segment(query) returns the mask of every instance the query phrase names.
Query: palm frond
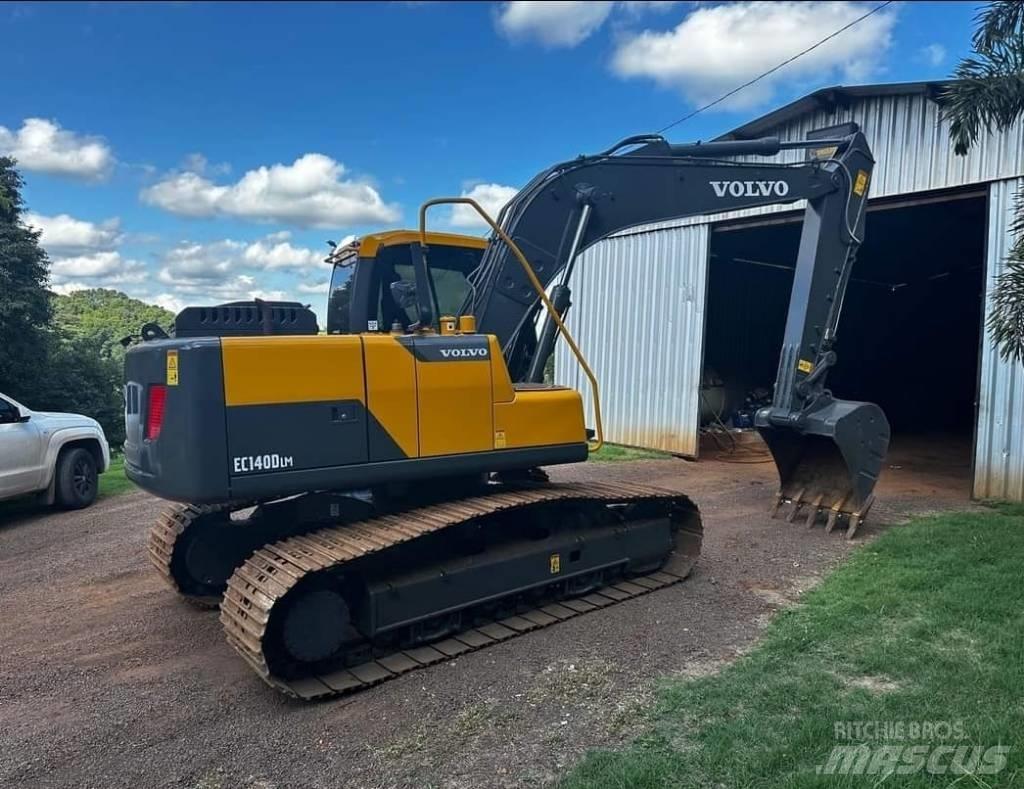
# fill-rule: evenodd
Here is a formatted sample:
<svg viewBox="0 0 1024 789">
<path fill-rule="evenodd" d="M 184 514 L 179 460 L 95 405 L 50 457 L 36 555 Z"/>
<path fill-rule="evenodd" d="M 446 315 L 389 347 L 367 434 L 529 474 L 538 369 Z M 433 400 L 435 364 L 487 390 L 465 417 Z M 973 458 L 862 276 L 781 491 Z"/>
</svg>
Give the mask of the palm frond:
<svg viewBox="0 0 1024 789">
<path fill-rule="evenodd" d="M 996 278 L 992 290 L 987 327 L 990 338 L 1005 361 L 1024 362 L 1024 186 L 1015 194 L 1014 219 L 1009 230 L 1015 236 L 1013 245 L 1005 261 L 1005 268 Z"/>
<path fill-rule="evenodd" d="M 972 38 L 973 49 L 978 52 L 988 52 L 1000 45 L 1008 43 L 1014 38 L 1024 35 L 1024 4 L 1019 0 L 1001 0 L 987 4 L 978 14 L 975 20 L 976 28 Z"/>
<path fill-rule="evenodd" d="M 1019 362 L 1024 361 L 1024 259 L 1012 256 L 1006 260 L 1006 268 L 996 279 L 991 299 L 990 312 L 987 322 L 989 337 L 998 348 L 1000 356 L 1006 361 Z"/>
<path fill-rule="evenodd" d="M 1014 123 L 1024 112 L 1024 36 L 1012 46 L 1001 44 L 987 52 L 963 59 L 955 71 L 955 82 L 945 89 L 940 99 L 943 104 L 943 114 L 950 122 L 950 132 L 956 154 L 963 155 L 975 143 L 983 132 L 1002 131 Z"/>
</svg>

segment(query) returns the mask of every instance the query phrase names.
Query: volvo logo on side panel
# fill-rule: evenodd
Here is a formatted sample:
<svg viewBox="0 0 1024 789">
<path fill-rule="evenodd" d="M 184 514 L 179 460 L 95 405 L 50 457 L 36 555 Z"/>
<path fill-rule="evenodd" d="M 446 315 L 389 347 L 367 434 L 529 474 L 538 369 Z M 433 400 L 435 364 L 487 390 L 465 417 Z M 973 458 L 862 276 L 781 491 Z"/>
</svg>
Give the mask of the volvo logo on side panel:
<svg viewBox="0 0 1024 789">
<path fill-rule="evenodd" d="M 737 198 L 746 197 L 769 197 L 773 196 L 784 197 L 788 195 L 790 188 L 788 182 L 780 181 L 710 181 L 709 183 L 713 189 L 716 196 L 722 198 L 728 196 Z"/>
<path fill-rule="evenodd" d="M 475 358 L 486 359 L 488 356 L 488 349 L 483 347 L 475 348 L 443 348 L 439 349 L 440 355 L 445 358 Z"/>
<path fill-rule="evenodd" d="M 488 338 L 480 335 L 432 336 L 410 336 L 396 337 L 398 343 L 413 353 L 418 362 L 453 362 L 486 361 L 491 357 Z"/>
</svg>

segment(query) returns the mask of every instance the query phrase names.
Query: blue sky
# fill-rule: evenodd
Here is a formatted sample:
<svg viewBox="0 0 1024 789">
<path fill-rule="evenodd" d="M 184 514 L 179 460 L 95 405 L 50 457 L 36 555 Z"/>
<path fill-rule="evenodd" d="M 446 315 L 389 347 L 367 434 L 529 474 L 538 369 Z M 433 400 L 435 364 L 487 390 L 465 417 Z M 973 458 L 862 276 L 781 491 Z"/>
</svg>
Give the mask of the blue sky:
<svg viewBox="0 0 1024 789">
<path fill-rule="evenodd" d="M 623 136 L 656 130 L 817 41 L 876 5 L 856 2 L 810 3 L 394 3 L 322 4 L 17 4 L 0 6 L 0 33 L 5 43 L 5 77 L 0 83 L 0 152 L 19 158 L 30 216 L 53 260 L 52 284 L 60 293 L 91 286 L 109 286 L 169 307 L 258 296 L 294 298 L 321 306 L 327 277 L 325 240 L 414 223 L 420 202 L 437 195 L 474 194 L 494 211 L 537 171 L 558 160 L 602 149 Z M 822 85 L 944 78 L 968 49 L 975 3 L 901 3 L 891 5 L 763 82 L 671 131 L 672 140 L 707 139 Z M 432 226 L 479 234 L 469 217 L 442 210 Z"/>
</svg>

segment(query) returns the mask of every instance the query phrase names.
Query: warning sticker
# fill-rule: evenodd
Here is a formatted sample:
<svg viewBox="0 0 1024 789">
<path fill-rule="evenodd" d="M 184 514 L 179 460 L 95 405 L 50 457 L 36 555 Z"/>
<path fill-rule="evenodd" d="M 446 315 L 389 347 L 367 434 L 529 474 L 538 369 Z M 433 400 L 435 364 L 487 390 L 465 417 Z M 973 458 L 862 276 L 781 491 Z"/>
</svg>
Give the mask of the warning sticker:
<svg viewBox="0 0 1024 789">
<path fill-rule="evenodd" d="M 860 170 L 857 174 L 853 188 L 853 192 L 858 196 L 863 196 L 867 187 L 868 181 L 868 175 L 866 171 Z"/>
<path fill-rule="evenodd" d="M 507 445 L 506 440 L 506 436 L 505 431 L 501 430 L 495 431 L 494 442 L 494 449 L 504 449 Z"/>
<path fill-rule="evenodd" d="M 168 386 L 175 386 L 179 384 L 178 351 L 174 350 L 168 350 L 166 360 L 166 382 Z"/>
<path fill-rule="evenodd" d="M 549 559 L 550 563 L 550 574 L 556 574 L 560 573 L 560 554 L 551 554 Z"/>
<path fill-rule="evenodd" d="M 797 368 L 800 372 L 807 373 L 811 373 L 813 369 L 813 363 L 807 360 L 799 360 L 798 363 Z"/>
</svg>

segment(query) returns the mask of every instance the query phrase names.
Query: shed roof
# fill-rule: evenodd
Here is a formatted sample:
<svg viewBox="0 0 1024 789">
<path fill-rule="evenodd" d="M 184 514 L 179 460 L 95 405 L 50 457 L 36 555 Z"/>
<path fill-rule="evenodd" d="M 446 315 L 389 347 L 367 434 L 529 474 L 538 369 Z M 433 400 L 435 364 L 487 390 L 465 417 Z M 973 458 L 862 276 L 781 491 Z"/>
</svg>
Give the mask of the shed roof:
<svg viewBox="0 0 1024 789">
<path fill-rule="evenodd" d="M 937 99 L 942 89 L 951 84 L 952 80 L 873 84 L 848 86 L 838 85 L 819 89 L 783 106 L 731 130 L 715 139 L 723 141 L 749 139 L 763 136 L 766 132 L 797 117 L 819 109 L 848 105 L 853 99 L 867 97 L 913 95 L 924 95 L 933 100 Z"/>
</svg>

